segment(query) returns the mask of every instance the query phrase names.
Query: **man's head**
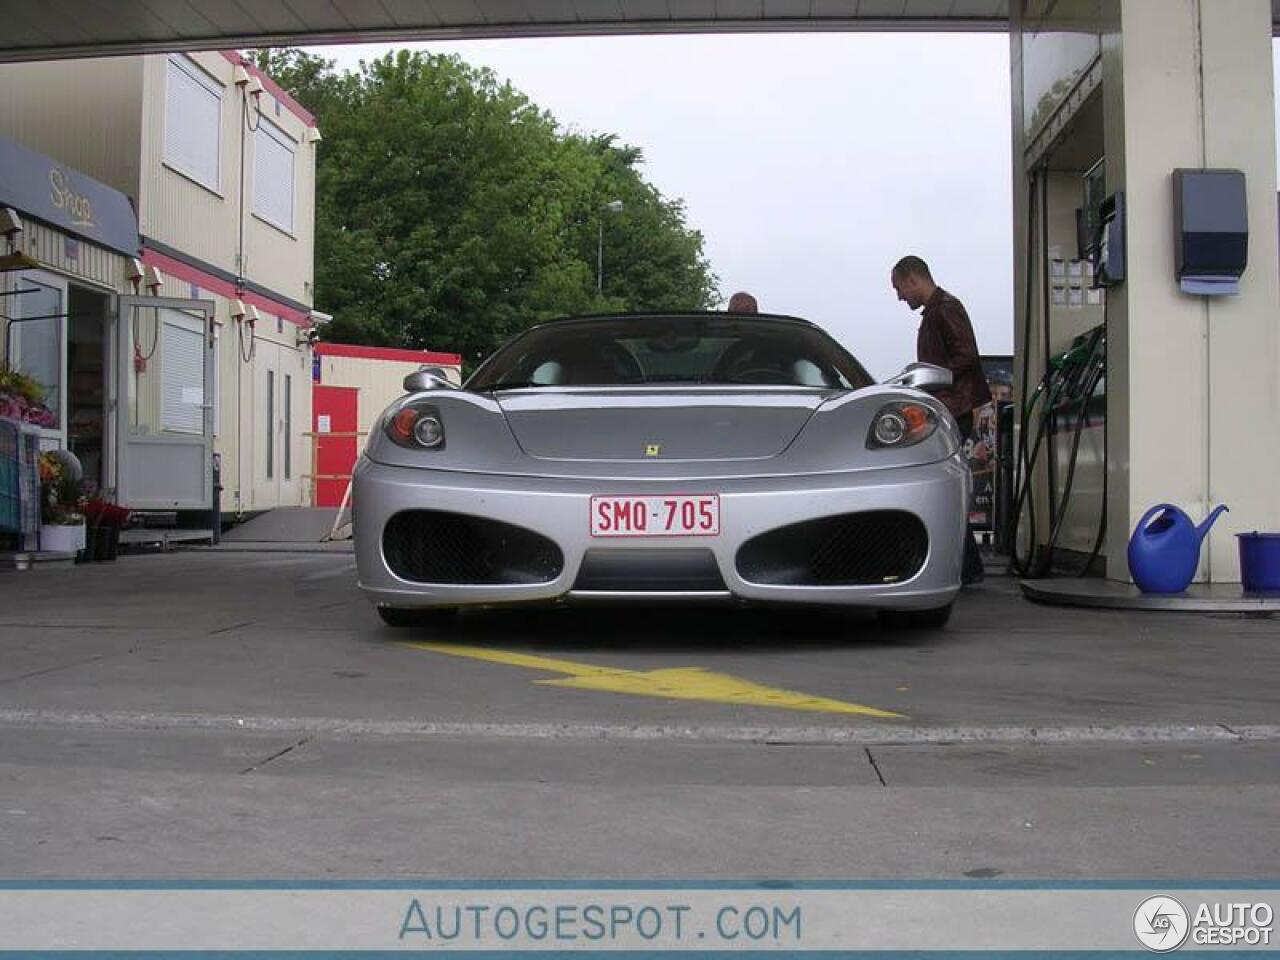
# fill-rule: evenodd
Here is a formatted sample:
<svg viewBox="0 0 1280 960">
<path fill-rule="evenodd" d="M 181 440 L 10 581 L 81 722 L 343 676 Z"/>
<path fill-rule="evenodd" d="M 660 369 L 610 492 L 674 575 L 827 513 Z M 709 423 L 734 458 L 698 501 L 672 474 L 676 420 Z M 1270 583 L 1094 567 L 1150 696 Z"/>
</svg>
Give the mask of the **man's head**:
<svg viewBox="0 0 1280 960">
<path fill-rule="evenodd" d="M 731 313 L 748 314 L 754 314 L 758 313 L 758 305 L 755 297 L 748 293 L 740 291 L 735 293 L 730 297 L 727 308 L 727 311 Z"/>
<path fill-rule="evenodd" d="M 891 283 L 901 301 L 905 302 L 912 310 L 920 309 L 933 294 L 936 288 L 927 264 L 919 256 L 907 256 L 900 259 L 891 272 Z"/>
</svg>

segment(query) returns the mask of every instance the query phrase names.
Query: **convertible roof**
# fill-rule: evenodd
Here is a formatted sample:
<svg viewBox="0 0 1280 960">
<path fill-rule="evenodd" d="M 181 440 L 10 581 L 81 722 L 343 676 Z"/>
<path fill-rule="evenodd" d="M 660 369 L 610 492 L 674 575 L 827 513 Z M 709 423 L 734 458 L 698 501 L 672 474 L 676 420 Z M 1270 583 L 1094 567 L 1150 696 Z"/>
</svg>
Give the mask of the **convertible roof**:
<svg viewBox="0 0 1280 960">
<path fill-rule="evenodd" d="M 813 327 L 818 326 L 805 318 L 789 315 L 766 313 L 742 313 L 723 311 L 649 311 L 647 312 L 609 313 L 569 316 L 540 322 L 529 329 L 551 325 L 567 324 L 605 320 L 649 319 L 658 318 L 695 320 L 711 318 L 724 319 L 781 321 Z"/>
</svg>

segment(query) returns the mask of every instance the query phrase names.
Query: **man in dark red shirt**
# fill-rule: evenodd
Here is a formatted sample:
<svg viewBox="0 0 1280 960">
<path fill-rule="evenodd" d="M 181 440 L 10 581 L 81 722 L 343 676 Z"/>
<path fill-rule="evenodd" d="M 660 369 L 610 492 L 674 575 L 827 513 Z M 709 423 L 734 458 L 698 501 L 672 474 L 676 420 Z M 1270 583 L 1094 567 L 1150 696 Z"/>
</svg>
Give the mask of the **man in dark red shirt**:
<svg viewBox="0 0 1280 960">
<path fill-rule="evenodd" d="M 945 404 L 955 419 L 966 442 L 973 432 L 974 411 L 992 399 L 981 363 L 971 322 L 961 302 L 934 282 L 927 264 L 918 256 L 905 256 L 895 265 L 891 273 L 891 283 L 899 298 L 912 310 L 923 309 L 917 340 L 917 361 L 948 368 L 952 373 L 953 381 L 951 387 L 936 391 L 937 398 Z M 975 538 L 971 530 L 967 544 L 963 579 L 967 584 L 982 580 L 982 563 Z"/>
</svg>

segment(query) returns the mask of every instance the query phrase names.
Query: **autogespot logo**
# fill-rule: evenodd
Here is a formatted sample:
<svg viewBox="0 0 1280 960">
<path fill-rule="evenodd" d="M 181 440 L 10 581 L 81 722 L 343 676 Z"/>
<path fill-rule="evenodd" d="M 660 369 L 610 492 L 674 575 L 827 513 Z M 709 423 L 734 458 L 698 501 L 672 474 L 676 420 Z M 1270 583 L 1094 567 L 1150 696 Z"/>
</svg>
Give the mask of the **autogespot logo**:
<svg viewBox="0 0 1280 960">
<path fill-rule="evenodd" d="M 1179 901 L 1169 896 L 1158 895 L 1146 899 L 1136 910 L 1133 921 L 1134 931 L 1140 943 L 1149 950 L 1160 953 L 1175 950 L 1183 944 L 1189 932 L 1190 920 L 1187 911 Z"/>
</svg>

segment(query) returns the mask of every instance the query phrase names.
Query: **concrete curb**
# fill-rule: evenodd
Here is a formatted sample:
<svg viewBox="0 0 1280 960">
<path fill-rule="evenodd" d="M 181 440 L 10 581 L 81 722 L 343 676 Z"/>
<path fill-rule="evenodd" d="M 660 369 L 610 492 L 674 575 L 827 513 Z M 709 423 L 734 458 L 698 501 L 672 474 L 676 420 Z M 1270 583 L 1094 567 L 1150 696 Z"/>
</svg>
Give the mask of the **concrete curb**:
<svg viewBox="0 0 1280 960">
<path fill-rule="evenodd" d="M 1239 584 L 1193 584 L 1184 593 L 1172 595 L 1143 595 L 1135 586 L 1096 578 L 1061 578 L 1048 580 L 1019 580 L 1019 588 L 1028 599 L 1044 604 L 1087 608 L 1161 612 L 1204 613 L 1232 613 L 1270 616 L 1280 614 L 1280 594 L 1244 594 Z"/>
<path fill-rule="evenodd" d="M 1201 743 L 1231 743 L 1280 741 L 1280 725 L 1172 724 L 1137 724 L 1102 726 L 964 726 L 942 727 L 881 726 L 822 727 L 756 727 L 669 725 L 625 725 L 598 723 L 488 723 L 402 720 L 357 720 L 326 717 L 286 717 L 126 712 L 0 710 L 0 726 L 26 728 L 95 728 L 114 731 L 227 730 L 353 739 L 438 738 L 447 739 L 505 739 L 551 741 L 674 742 L 779 745 L 919 745 L 956 743 L 1071 745 Z"/>
</svg>

